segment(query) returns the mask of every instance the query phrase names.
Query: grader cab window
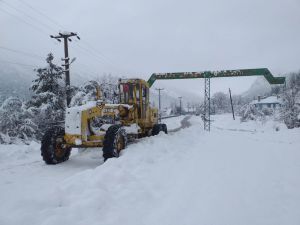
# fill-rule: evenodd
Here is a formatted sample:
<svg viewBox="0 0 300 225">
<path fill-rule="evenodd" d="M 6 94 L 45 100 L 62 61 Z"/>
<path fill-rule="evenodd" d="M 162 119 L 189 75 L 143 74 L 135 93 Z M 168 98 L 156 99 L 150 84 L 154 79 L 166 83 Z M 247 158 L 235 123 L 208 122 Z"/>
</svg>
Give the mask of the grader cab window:
<svg viewBox="0 0 300 225">
<path fill-rule="evenodd" d="M 125 84 L 120 84 L 120 103 L 127 104 L 133 104 L 133 92 L 134 88 L 132 84 L 128 83 L 123 83 Z"/>
</svg>

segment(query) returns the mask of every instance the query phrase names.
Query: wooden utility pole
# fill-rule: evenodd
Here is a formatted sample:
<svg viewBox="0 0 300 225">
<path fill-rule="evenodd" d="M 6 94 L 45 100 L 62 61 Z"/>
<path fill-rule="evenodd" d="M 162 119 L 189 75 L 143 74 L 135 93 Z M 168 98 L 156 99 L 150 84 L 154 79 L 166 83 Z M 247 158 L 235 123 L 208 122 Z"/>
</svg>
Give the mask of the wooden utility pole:
<svg viewBox="0 0 300 225">
<path fill-rule="evenodd" d="M 161 91 L 165 89 L 162 88 L 156 88 L 157 91 L 158 89 L 159 95 L 159 120 L 161 123 Z"/>
<path fill-rule="evenodd" d="M 182 97 L 178 97 L 180 101 L 180 115 L 182 115 Z"/>
<path fill-rule="evenodd" d="M 66 92 L 67 104 L 68 108 L 71 101 L 70 84 L 70 60 L 68 50 L 68 41 L 72 41 L 71 37 L 76 36 L 79 41 L 80 39 L 80 37 L 76 34 L 78 33 L 70 32 L 64 32 L 62 33 L 58 33 L 60 34 L 56 36 L 50 35 L 51 38 L 55 38 L 57 41 L 61 42 L 61 39 L 65 40 L 64 41 L 64 50 L 65 58 L 63 59 L 65 63 L 64 62 L 65 71 L 64 69 L 65 75 Z"/>
<path fill-rule="evenodd" d="M 231 89 L 229 88 L 230 99 L 232 112 L 233 118 L 234 121 L 235 119 L 234 110 L 233 106 L 231 93 Z"/>
</svg>

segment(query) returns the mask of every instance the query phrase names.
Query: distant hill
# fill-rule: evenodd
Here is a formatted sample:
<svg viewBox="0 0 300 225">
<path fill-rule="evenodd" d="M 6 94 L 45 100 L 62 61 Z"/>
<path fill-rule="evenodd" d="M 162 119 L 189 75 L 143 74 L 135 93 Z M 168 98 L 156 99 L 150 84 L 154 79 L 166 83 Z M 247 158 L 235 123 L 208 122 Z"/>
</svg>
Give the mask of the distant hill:
<svg viewBox="0 0 300 225">
<path fill-rule="evenodd" d="M 179 101 L 178 97 L 181 96 L 182 96 L 182 107 L 186 107 L 186 104 L 189 103 L 196 104 L 200 104 L 202 101 L 204 99 L 192 93 L 181 90 L 174 89 L 170 90 L 166 89 L 162 91 L 161 92 L 161 100 L 162 108 L 169 107 L 172 105 L 176 105 L 179 106 Z M 158 91 L 153 88 L 151 88 L 150 91 L 150 101 L 155 104 L 155 105 L 157 108 L 159 104 L 159 100 Z"/>
<path fill-rule="evenodd" d="M 31 94 L 32 94 L 29 89 L 33 80 L 35 79 L 36 73 L 33 68 L 26 68 L 16 65 L 11 65 L 0 63 L 0 104 L 7 98 L 11 96 L 15 96 L 25 100 L 30 98 Z M 171 104 L 175 104 L 179 105 L 179 101 L 178 96 L 183 96 L 182 100 L 184 105 L 188 102 L 196 102 L 200 103 L 202 99 L 197 96 L 183 90 L 174 90 L 176 89 L 169 90 L 165 89 L 161 94 L 162 107 L 170 107 Z M 77 86 L 82 84 L 91 78 L 80 76 L 76 73 L 71 79 L 71 83 Z M 154 88 L 150 88 L 150 99 L 158 108 L 158 93 Z"/>
<path fill-rule="evenodd" d="M 0 102 L 1 102 L 8 97 L 13 96 L 19 97 L 19 98 L 23 99 L 27 99 L 31 96 L 31 92 L 29 90 L 32 80 L 34 79 L 35 73 L 33 69 L 27 68 L 22 68 L 17 66 L 13 66 L 2 63 L 0 63 Z"/>
</svg>

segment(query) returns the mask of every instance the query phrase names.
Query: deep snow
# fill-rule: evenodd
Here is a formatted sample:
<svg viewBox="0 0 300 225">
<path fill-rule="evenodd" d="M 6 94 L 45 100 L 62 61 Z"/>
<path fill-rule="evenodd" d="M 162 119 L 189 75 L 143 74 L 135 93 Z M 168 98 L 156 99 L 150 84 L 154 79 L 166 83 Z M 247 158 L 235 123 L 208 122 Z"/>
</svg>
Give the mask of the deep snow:
<svg viewBox="0 0 300 225">
<path fill-rule="evenodd" d="M 189 120 L 193 126 L 168 135 L 162 134 L 155 137 L 146 138 L 128 146 L 119 159 L 112 159 L 103 164 L 100 149 L 92 149 L 82 152 L 73 152 L 70 160 L 62 164 L 51 166 L 45 165 L 41 160 L 38 144 L 33 143 L 29 146 L 18 145 L 0 146 L 0 225 L 17 225 L 21 224 L 36 225 L 118 224 L 140 225 L 145 224 L 177 225 L 226 224 L 271 224 L 300 224 L 300 172 L 300 129 L 287 130 L 284 126 L 271 122 L 264 124 L 252 122 L 242 123 L 232 120 L 230 115 L 213 116 L 212 132 L 204 133 L 200 117 L 193 117 Z M 171 118 L 165 121 L 175 129 L 182 118 Z M 281 128 L 277 132 L 276 127 Z"/>
</svg>

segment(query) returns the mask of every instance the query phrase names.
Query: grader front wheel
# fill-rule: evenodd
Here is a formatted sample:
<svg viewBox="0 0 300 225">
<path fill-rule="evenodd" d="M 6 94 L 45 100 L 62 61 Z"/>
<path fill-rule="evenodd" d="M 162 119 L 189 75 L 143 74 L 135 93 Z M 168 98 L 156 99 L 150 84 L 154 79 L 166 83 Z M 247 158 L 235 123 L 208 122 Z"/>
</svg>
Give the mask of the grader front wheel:
<svg viewBox="0 0 300 225">
<path fill-rule="evenodd" d="M 125 129 L 120 125 L 111 125 L 113 126 L 109 127 L 104 138 L 103 147 L 103 156 L 105 161 L 109 158 L 115 157 L 119 157 L 120 153 L 127 145 L 127 135 Z"/>
<path fill-rule="evenodd" d="M 46 164 L 57 164 L 65 161 L 68 160 L 71 152 L 71 148 L 66 146 L 64 143 L 64 129 L 61 127 L 53 127 L 46 132 L 42 139 L 41 152 L 42 157 Z"/>
<path fill-rule="evenodd" d="M 152 135 L 154 136 L 159 134 L 161 131 L 165 133 L 166 135 L 168 132 L 166 124 L 155 124 L 153 127 L 152 131 Z"/>
</svg>

